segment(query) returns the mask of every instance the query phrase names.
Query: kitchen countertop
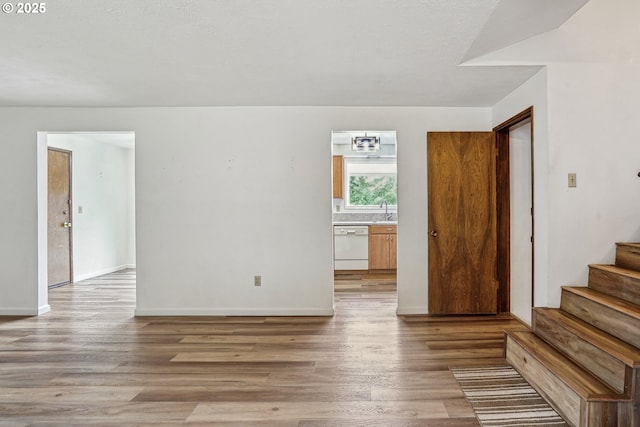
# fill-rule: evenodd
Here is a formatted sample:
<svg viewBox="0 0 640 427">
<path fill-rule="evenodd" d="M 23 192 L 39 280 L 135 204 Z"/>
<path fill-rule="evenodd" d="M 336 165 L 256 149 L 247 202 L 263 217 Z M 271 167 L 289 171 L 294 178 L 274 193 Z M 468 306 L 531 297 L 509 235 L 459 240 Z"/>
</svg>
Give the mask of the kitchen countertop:
<svg viewBox="0 0 640 427">
<path fill-rule="evenodd" d="M 334 221 L 333 224 L 335 226 L 354 226 L 358 225 L 362 226 L 373 225 L 397 225 L 397 221 Z"/>
</svg>

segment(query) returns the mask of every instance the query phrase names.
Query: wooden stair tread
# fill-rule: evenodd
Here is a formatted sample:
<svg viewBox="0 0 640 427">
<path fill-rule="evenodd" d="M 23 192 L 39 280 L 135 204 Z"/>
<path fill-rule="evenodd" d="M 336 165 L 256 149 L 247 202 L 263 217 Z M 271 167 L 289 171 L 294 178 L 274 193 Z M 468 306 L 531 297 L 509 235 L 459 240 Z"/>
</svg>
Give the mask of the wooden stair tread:
<svg viewBox="0 0 640 427">
<path fill-rule="evenodd" d="M 590 264 L 589 267 L 592 268 L 602 270 L 630 278 L 640 280 L 640 271 L 624 268 L 609 264 Z"/>
<path fill-rule="evenodd" d="M 624 246 L 633 248 L 638 249 L 640 250 L 640 243 L 638 242 L 616 242 L 616 245 L 619 246 Z"/>
<path fill-rule="evenodd" d="M 635 319 L 640 320 L 640 306 L 637 305 L 624 300 L 586 287 L 578 286 L 562 286 L 563 290 L 583 297 L 622 313 Z"/>
<path fill-rule="evenodd" d="M 546 316 L 554 320 L 557 324 L 561 324 L 565 328 L 582 339 L 630 367 L 640 367 L 640 350 L 633 346 L 585 322 L 574 316 L 559 309 L 549 308 L 534 308 L 534 310 L 540 313 L 544 312 Z"/>
<path fill-rule="evenodd" d="M 616 249 L 615 264 L 621 267 L 640 271 L 640 243 L 617 243 Z"/>
<path fill-rule="evenodd" d="M 516 343 L 527 350 L 527 352 L 565 384 L 582 398 L 586 401 L 619 401 L 626 402 L 630 400 L 627 397 L 617 392 L 569 359 L 530 331 L 506 331 L 506 334 Z"/>
</svg>

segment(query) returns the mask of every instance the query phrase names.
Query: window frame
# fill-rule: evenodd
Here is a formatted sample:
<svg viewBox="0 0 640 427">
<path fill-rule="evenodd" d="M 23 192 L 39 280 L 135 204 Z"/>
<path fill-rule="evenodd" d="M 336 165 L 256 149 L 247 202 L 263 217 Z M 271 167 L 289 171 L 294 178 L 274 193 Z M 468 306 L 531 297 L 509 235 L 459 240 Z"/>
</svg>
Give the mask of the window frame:
<svg viewBox="0 0 640 427">
<path fill-rule="evenodd" d="M 355 165 L 373 165 L 378 164 L 393 165 L 396 178 L 396 202 L 397 200 L 397 161 L 396 156 L 378 156 L 374 157 L 352 156 L 344 156 L 344 207 L 345 211 L 357 211 L 380 212 L 384 212 L 385 208 L 378 205 L 352 205 L 350 202 L 350 180 L 352 173 L 350 170 L 350 166 Z M 387 209 L 397 210 L 397 203 L 395 204 L 388 204 Z"/>
</svg>

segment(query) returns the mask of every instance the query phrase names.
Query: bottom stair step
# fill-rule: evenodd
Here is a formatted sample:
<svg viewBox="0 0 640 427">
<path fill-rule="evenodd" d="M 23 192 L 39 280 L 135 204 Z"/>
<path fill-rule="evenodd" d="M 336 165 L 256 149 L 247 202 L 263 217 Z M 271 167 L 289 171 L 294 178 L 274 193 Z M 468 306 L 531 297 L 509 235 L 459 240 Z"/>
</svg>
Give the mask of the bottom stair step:
<svg viewBox="0 0 640 427">
<path fill-rule="evenodd" d="M 571 426 L 618 426 L 618 402 L 629 403 L 629 399 L 618 393 L 564 356 L 533 333 L 528 331 L 507 331 L 506 359 L 549 403 Z"/>
<path fill-rule="evenodd" d="M 538 307 L 532 309 L 532 329 L 536 335 L 607 384 L 617 392 L 627 395 L 633 390 L 636 382 L 636 377 L 640 371 L 640 350 L 587 323 L 582 321 L 574 316 L 559 309 Z"/>
</svg>

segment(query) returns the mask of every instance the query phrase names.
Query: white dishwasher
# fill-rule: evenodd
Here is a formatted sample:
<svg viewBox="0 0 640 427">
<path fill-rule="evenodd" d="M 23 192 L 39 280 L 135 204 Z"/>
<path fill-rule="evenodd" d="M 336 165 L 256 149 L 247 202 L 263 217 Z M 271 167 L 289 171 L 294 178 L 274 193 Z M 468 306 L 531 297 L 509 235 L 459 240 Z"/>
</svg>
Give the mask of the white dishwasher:
<svg viewBox="0 0 640 427">
<path fill-rule="evenodd" d="M 368 270 L 368 226 L 356 226 L 334 225 L 334 270 Z"/>
</svg>

